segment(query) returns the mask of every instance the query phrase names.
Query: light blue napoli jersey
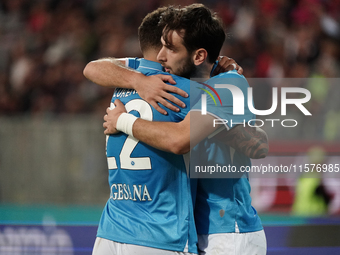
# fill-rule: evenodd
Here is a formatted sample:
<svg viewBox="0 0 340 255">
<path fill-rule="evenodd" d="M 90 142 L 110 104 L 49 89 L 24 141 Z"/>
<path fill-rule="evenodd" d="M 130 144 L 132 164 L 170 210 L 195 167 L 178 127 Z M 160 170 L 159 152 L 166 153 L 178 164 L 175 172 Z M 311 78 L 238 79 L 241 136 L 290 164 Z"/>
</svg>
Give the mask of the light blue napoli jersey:
<svg viewBox="0 0 340 255">
<path fill-rule="evenodd" d="M 188 177 L 183 155 L 178 155 L 158 150 L 123 133 L 119 133 L 115 135 L 110 135 L 107 140 L 107 156 L 109 171 L 110 196 L 102 214 L 98 230 L 97 236 L 118 242 L 139 245 L 168 250 L 183 251 L 188 243 L 189 252 L 197 253 L 196 243 L 197 239 L 193 215 L 193 208 L 190 192 L 190 181 Z M 178 112 L 168 111 L 168 115 L 161 114 L 140 97 L 136 91 L 131 89 L 116 89 L 112 98 L 112 102 L 119 98 L 124 104 L 128 112 L 144 119 L 152 121 L 167 121 L 178 122 L 184 119 L 189 109 L 185 108 Z M 162 73 L 162 66 L 158 63 L 141 59 L 137 70 L 147 75 L 152 75 Z M 190 81 L 177 76 L 173 76 L 178 87 L 190 94 Z M 190 98 L 182 98 L 178 96 L 188 107 Z"/>
<path fill-rule="evenodd" d="M 251 190 L 247 174 L 243 174 L 242 178 L 196 179 L 193 181 L 197 187 L 197 195 L 193 189 L 193 198 L 196 194 L 195 209 L 195 221 L 198 234 L 206 234 L 239 232 L 241 233 L 258 231 L 262 229 L 262 223 L 255 209 L 252 207 L 250 193 Z M 218 102 L 217 105 L 211 97 L 207 97 L 207 113 L 221 119 L 227 124 L 227 128 L 232 128 L 238 123 L 248 125 L 247 122 L 255 117 L 248 108 L 247 99 L 247 90 L 249 86 L 245 78 L 234 71 L 230 71 L 211 78 L 205 83 L 215 88 L 222 101 L 222 107 Z M 251 166 L 251 160 L 243 154 L 236 151 L 232 148 L 213 138 L 206 138 L 193 149 L 192 154 L 197 159 L 199 159 L 199 165 L 212 166 L 229 166 L 234 167 L 239 171 L 242 166 Z M 216 88 L 215 84 L 233 85 L 237 87 L 236 91 L 242 91 L 244 98 L 242 105 L 244 113 L 240 115 L 234 114 L 233 100 L 233 96 L 230 90 L 226 88 Z M 200 100 L 192 109 L 202 109 Z"/>
</svg>

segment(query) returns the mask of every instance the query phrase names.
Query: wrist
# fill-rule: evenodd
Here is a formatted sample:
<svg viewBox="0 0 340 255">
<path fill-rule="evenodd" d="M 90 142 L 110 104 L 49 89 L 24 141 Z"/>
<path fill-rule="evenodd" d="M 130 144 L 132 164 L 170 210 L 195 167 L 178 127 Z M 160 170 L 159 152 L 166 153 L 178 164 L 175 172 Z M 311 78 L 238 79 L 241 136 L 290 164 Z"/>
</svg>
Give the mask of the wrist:
<svg viewBox="0 0 340 255">
<path fill-rule="evenodd" d="M 131 81 L 132 90 L 133 89 L 137 91 L 139 90 L 140 86 L 143 83 L 141 82 L 146 76 L 144 74 L 137 72 L 136 71 L 135 75 L 131 76 L 132 80 Z"/>
<path fill-rule="evenodd" d="M 133 136 L 133 130 L 132 132 L 134 122 L 137 120 L 137 117 L 131 114 L 126 113 L 122 113 L 118 118 L 117 120 L 116 127 L 117 130 L 125 133 L 125 134 Z"/>
</svg>

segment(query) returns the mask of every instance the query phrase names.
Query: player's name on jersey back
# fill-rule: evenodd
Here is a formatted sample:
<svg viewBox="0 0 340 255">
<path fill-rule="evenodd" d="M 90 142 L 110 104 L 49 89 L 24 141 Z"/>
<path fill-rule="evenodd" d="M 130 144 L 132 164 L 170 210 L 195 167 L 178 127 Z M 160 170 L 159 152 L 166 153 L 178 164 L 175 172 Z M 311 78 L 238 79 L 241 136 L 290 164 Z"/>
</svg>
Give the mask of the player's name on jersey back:
<svg viewBox="0 0 340 255">
<path fill-rule="evenodd" d="M 136 90 L 132 89 L 116 88 L 114 92 L 113 97 L 127 97 L 129 96 L 137 93 Z"/>
<path fill-rule="evenodd" d="M 148 189 L 146 185 L 138 184 L 131 184 L 133 185 L 122 183 L 115 183 L 111 185 L 111 188 L 110 199 L 115 200 L 122 200 L 143 201 L 152 201 L 152 199 L 149 193 Z"/>
</svg>

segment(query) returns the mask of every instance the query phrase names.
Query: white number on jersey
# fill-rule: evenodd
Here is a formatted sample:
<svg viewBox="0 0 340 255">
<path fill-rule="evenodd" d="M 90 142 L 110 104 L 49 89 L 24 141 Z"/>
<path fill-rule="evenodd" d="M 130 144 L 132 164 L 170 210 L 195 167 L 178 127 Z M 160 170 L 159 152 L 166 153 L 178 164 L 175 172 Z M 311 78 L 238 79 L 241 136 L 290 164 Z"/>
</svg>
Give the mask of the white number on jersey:
<svg viewBox="0 0 340 255">
<path fill-rule="evenodd" d="M 134 170 L 146 170 L 151 169 L 151 162 L 149 157 L 131 158 L 131 154 L 134 149 L 138 144 L 139 140 L 129 135 L 126 139 L 124 143 L 119 156 L 121 167 L 121 169 Z M 141 99 L 135 99 L 126 103 L 125 107 L 128 113 L 135 110 L 139 113 L 141 118 L 147 120 L 152 121 L 153 117 L 152 108 L 148 103 Z M 117 169 L 116 157 L 107 157 L 109 170 Z M 114 107 L 113 103 L 111 103 L 110 108 L 113 109 Z M 106 143 L 107 143 L 109 135 L 106 138 Z"/>
</svg>

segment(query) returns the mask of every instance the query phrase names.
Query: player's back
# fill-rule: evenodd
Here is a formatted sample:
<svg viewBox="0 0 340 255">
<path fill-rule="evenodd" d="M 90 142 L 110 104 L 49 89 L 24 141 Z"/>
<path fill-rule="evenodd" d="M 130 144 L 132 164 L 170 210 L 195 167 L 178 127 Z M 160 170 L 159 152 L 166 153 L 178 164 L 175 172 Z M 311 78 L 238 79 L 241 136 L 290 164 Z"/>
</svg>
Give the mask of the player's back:
<svg viewBox="0 0 340 255">
<path fill-rule="evenodd" d="M 158 150 L 123 133 L 110 135 L 107 140 L 107 154 L 109 170 L 110 197 L 103 212 L 97 236 L 119 242 L 170 250 L 182 251 L 188 241 L 189 245 L 189 251 L 194 252 L 196 239 L 190 193 L 190 186 L 183 156 Z M 116 89 L 111 102 L 118 98 L 124 103 L 127 111 L 141 118 L 152 121 L 182 121 L 188 112 L 188 108 L 181 109 L 178 113 L 169 111 L 168 115 L 162 115 L 152 107 L 137 94 L 135 90 L 127 89 Z M 161 70 L 161 64 L 142 59 L 137 70 L 147 75 L 159 74 Z M 174 76 L 178 87 L 190 94 L 190 80 Z M 194 231 L 194 235 L 193 240 L 188 240 L 189 231 Z M 180 98 L 185 104 L 189 106 L 189 98 Z"/>
</svg>

